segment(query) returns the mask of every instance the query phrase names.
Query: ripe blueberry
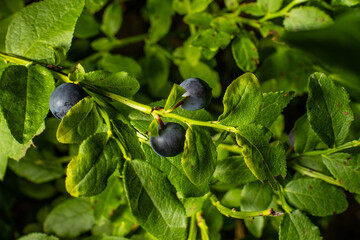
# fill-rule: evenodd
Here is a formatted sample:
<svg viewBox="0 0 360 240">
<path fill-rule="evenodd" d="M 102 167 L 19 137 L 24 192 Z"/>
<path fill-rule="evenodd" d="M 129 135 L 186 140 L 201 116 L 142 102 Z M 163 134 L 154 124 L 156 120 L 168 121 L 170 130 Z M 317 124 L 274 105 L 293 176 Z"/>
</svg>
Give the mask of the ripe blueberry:
<svg viewBox="0 0 360 240">
<path fill-rule="evenodd" d="M 184 148 L 185 134 L 186 132 L 184 128 L 179 124 L 171 122 L 166 122 L 168 123 L 165 123 L 163 128 L 159 128 L 159 132 L 158 136 L 154 137 L 150 137 L 150 141 L 152 149 L 159 155 L 165 157 L 170 157 L 175 156 L 182 152 Z"/>
<path fill-rule="evenodd" d="M 185 80 L 179 85 L 182 87 L 187 91 L 183 96 L 186 96 L 186 98 L 181 106 L 183 109 L 192 111 L 201 109 L 205 107 L 210 103 L 212 95 L 212 90 L 208 84 L 204 81 L 200 79 L 196 78 L 190 78 Z"/>
<path fill-rule="evenodd" d="M 52 93 L 50 97 L 49 106 L 52 113 L 55 117 L 61 120 L 73 106 L 86 96 L 86 92 L 79 86 L 75 84 L 69 83 L 64 83 L 57 87 Z"/>
<path fill-rule="evenodd" d="M 295 143 L 295 134 L 294 129 L 291 129 L 291 130 L 288 136 L 288 140 L 291 146 L 294 147 Z"/>
</svg>

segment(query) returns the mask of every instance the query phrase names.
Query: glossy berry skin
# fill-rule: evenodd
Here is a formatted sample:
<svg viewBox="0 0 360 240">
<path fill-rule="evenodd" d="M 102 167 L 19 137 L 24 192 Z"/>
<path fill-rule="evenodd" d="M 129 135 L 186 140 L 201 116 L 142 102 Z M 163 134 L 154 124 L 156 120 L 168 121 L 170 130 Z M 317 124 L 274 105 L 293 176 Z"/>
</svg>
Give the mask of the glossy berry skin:
<svg viewBox="0 0 360 240">
<path fill-rule="evenodd" d="M 52 93 L 50 97 L 49 106 L 52 113 L 55 117 L 61 120 L 67 113 L 70 109 L 72 107 L 82 99 L 87 96 L 85 91 L 79 86 L 75 84 L 69 83 L 64 83 L 57 87 Z"/>
<path fill-rule="evenodd" d="M 181 106 L 183 109 L 192 111 L 201 109 L 205 107 L 210 103 L 212 95 L 212 90 L 208 84 L 204 81 L 200 79 L 196 78 L 190 78 L 185 80 L 179 85 L 182 87 L 187 91 L 183 96 L 184 96 L 188 97 L 184 100 L 184 102 Z"/>
<path fill-rule="evenodd" d="M 167 122 L 163 128 L 159 128 L 159 135 L 155 137 L 150 137 L 150 141 L 152 149 L 159 155 L 163 157 L 170 157 L 175 156 L 183 152 L 186 132 L 184 128 L 179 124 L 171 122 Z"/>
</svg>

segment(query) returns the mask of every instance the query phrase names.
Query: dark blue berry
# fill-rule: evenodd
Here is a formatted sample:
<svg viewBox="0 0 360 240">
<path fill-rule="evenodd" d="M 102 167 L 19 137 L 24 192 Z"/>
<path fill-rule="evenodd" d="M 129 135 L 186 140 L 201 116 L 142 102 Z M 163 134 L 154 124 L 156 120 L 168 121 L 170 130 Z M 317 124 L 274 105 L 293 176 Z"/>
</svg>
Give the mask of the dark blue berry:
<svg viewBox="0 0 360 240">
<path fill-rule="evenodd" d="M 50 97 L 49 106 L 52 113 L 55 117 L 61 120 L 73 106 L 86 96 L 86 92 L 79 86 L 75 84 L 69 83 L 64 83 L 57 87 L 52 93 Z"/>
<path fill-rule="evenodd" d="M 185 80 L 179 85 L 182 87 L 187 91 L 183 96 L 186 96 L 186 98 L 181 106 L 183 109 L 192 111 L 201 109 L 205 107 L 210 103 L 212 95 L 212 90 L 208 84 L 204 81 L 200 79 L 196 78 L 190 78 Z"/>
<path fill-rule="evenodd" d="M 175 156 L 183 152 L 186 132 L 184 128 L 179 124 L 171 122 L 165 123 L 163 128 L 159 128 L 159 135 L 155 137 L 150 137 L 150 141 L 152 149 L 159 155 L 165 157 L 170 157 Z"/>
<path fill-rule="evenodd" d="M 288 140 L 291 146 L 294 147 L 295 143 L 295 134 L 294 129 L 291 129 L 291 130 L 288 136 Z"/>
</svg>

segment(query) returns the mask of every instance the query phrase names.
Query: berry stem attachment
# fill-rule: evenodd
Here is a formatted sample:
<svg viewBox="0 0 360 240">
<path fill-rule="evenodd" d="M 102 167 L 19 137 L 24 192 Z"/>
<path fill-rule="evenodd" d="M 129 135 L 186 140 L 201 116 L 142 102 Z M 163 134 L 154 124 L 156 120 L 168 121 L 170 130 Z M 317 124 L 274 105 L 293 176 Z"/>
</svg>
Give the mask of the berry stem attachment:
<svg viewBox="0 0 360 240">
<path fill-rule="evenodd" d="M 163 129 L 165 126 L 162 120 L 159 115 L 155 114 L 152 115 L 157 119 L 157 120 L 159 124 L 161 129 Z"/>
<path fill-rule="evenodd" d="M 164 112 L 167 113 L 168 113 L 173 111 L 184 103 L 184 99 L 186 98 L 184 98 L 181 100 L 175 105 L 171 108 L 168 110 Z"/>
</svg>

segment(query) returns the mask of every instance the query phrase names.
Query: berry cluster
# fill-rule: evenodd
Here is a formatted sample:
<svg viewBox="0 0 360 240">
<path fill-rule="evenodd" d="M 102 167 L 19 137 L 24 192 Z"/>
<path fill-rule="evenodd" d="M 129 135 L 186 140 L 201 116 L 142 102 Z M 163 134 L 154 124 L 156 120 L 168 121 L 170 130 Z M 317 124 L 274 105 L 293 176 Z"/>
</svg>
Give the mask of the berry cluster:
<svg viewBox="0 0 360 240">
<path fill-rule="evenodd" d="M 163 125 L 162 121 L 159 127 L 159 131 L 158 136 L 150 137 L 150 143 L 153 150 L 159 155 L 165 157 L 169 157 L 178 155 L 183 151 L 186 131 L 180 124 L 172 122 L 167 122 Z M 64 83 L 55 89 L 51 95 L 49 105 L 50 105 L 50 109 L 54 116 L 61 120 L 68 112 L 72 107 L 87 95 L 81 87 L 75 84 L 69 83 Z M 180 106 L 181 107 L 186 110 L 192 111 L 201 109 L 205 107 L 210 103 L 212 95 L 211 93 L 211 89 L 205 81 L 197 78 L 190 78 L 185 80 L 179 85 L 186 90 L 184 97 Z M 160 117 L 158 121 L 161 121 Z"/>
</svg>

